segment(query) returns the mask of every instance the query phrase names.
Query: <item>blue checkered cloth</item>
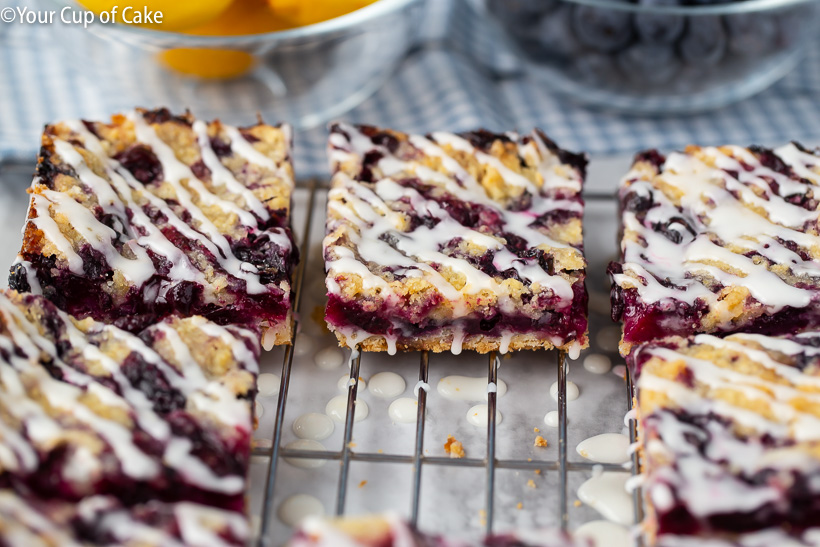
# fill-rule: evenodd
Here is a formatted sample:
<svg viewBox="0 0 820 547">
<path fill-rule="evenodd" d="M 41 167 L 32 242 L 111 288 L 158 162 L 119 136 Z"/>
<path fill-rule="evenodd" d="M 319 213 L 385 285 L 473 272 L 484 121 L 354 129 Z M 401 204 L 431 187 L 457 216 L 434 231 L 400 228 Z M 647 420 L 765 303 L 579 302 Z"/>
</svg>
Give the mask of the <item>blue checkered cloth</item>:
<svg viewBox="0 0 820 547">
<path fill-rule="evenodd" d="M 820 47 L 811 48 L 800 66 L 774 86 L 752 98 L 714 112 L 661 118 L 626 116 L 585 107 L 551 91 L 544 83 L 529 77 L 499 35 L 462 0 L 429 0 L 424 12 L 420 45 L 414 48 L 383 87 L 341 118 L 351 121 L 388 126 L 407 131 L 466 130 L 481 127 L 496 130 L 542 128 L 563 147 L 596 155 L 630 154 L 644 148 L 674 149 L 690 144 L 773 144 L 796 139 L 812 144 L 820 143 Z M 49 121 L 80 117 L 99 119 L 137 105 L 164 105 L 163 94 L 174 93 L 167 81 L 147 82 L 135 86 L 128 79 L 128 63 L 112 63 L 110 77 L 90 81 L 79 67 L 65 58 L 46 25 L 0 25 L 0 117 L 0 160 L 34 161 L 43 125 Z M 296 133 L 295 166 L 299 176 L 323 176 L 327 173 L 324 127 Z M 255 110 L 251 96 L 242 105 Z"/>
</svg>

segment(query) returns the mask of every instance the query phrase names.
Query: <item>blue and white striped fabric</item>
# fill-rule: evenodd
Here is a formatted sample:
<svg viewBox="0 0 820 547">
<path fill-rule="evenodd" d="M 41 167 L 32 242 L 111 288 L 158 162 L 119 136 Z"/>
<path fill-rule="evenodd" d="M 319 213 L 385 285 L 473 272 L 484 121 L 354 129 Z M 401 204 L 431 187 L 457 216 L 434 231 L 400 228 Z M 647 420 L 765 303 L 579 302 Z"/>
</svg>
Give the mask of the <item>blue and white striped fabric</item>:
<svg viewBox="0 0 820 547">
<path fill-rule="evenodd" d="M 752 98 L 713 113 L 663 118 L 630 117 L 591 109 L 568 101 L 518 70 L 514 56 L 497 46 L 501 43 L 460 0 L 429 0 L 425 16 L 423 45 L 412 52 L 386 84 L 361 105 L 341 117 L 351 121 L 383 125 L 409 131 L 464 130 L 481 126 L 496 130 L 542 128 L 563 147 L 603 155 L 630 153 L 647 147 L 678 148 L 688 144 L 753 143 L 772 144 L 795 139 L 814 144 L 820 141 L 820 47 L 813 47 L 798 69 L 768 90 Z M 80 68 L 64 57 L 47 26 L 0 25 L 0 152 L 0 159 L 33 162 L 43 124 L 53 120 L 78 117 L 105 119 L 109 114 L 140 105 L 163 105 L 168 82 L 146 82 L 136 88 L 123 84 L 127 63 L 112 64 L 110 77 L 89 81 Z M 296 133 L 296 169 L 300 176 L 322 176 L 326 171 L 324 128 Z M 242 106 L 254 110 L 252 95 L 243 99 Z M 491 77 L 487 65 L 495 67 Z M 193 113 L 206 116 L 197 108 Z M 499 79 L 498 72 L 509 74 Z"/>
</svg>

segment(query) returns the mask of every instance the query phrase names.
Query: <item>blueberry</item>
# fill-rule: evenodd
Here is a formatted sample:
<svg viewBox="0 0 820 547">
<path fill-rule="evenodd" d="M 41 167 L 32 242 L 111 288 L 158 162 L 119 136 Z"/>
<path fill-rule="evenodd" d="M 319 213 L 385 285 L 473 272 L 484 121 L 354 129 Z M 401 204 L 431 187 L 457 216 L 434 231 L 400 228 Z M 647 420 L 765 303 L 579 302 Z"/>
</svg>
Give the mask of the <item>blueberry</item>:
<svg viewBox="0 0 820 547">
<path fill-rule="evenodd" d="M 777 45 L 782 48 L 788 48 L 796 44 L 801 37 L 805 34 L 807 21 L 812 21 L 814 14 L 811 10 L 812 6 L 793 8 L 782 12 L 775 16 L 778 28 L 778 40 Z"/>
<path fill-rule="evenodd" d="M 498 323 L 503 317 L 502 313 L 498 313 L 488 319 L 482 319 L 479 324 L 481 330 L 487 332 L 492 331 Z"/>
<path fill-rule="evenodd" d="M 395 153 L 398 149 L 400 144 L 396 137 L 386 132 L 382 132 L 375 135 L 371 137 L 372 142 L 378 146 L 382 146 L 388 149 L 391 153 Z"/>
<path fill-rule="evenodd" d="M 217 157 L 221 158 L 232 155 L 232 149 L 230 143 L 225 141 L 218 136 L 213 136 L 215 137 L 210 138 L 210 145 Z"/>
<path fill-rule="evenodd" d="M 662 234 L 671 241 L 676 244 L 680 244 L 685 241 L 690 241 L 695 238 L 696 233 L 687 220 L 682 217 L 677 216 L 671 218 L 665 222 L 653 225 L 654 230 Z"/>
<path fill-rule="evenodd" d="M 602 84 L 609 85 L 618 83 L 622 79 L 616 69 L 614 59 L 609 55 L 593 52 L 584 54 L 576 58 L 573 64 L 575 72 L 581 81 L 591 84 Z"/>
<path fill-rule="evenodd" d="M 622 199 L 623 210 L 635 213 L 645 212 L 653 207 L 654 199 L 651 193 L 646 193 L 634 191 L 629 191 Z"/>
<path fill-rule="evenodd" d="M 624 47 L 632 40 L 633 32 L 630 15 L 625 11 L 599 8 L 583 5 L 575 7 L 572 20 L 572 28 L 580 42 L 584 45 L 601 52 L 614 52 Z M 612 3 L 621 3 L 619 0 Z"/>
<path fill-rule="evenodd" d="M 679 15 L 674 15 L 654 13 L 640 13 L 635 16 L 634 21 L 635 30 L 642 42 L 657 44 L 672 44 L 682 35 L 685 24 L 685 20 L 683 16 Z M 679 3 L 677 0 L 641 0 L 640 3 L 647 6 L 673 6 Z"/>
<path fill-rule="evenodd" d="M 729 37 L 729 50 L 738 55 L 752 57 L 766 53 L 774 49 L 778 38 L 778 27 L 776 19 L 767 15 L 755 14 L 737 14 L 724 17 Z"/>
<path fill-rule="evenodd" d="M 8 282 L 9 287 L 19 292 L 30 292 L 31 288 L 28 279 L 27 271 L 24 265 L 20 263 L 11 266 Z"/>
<path fill-rule="evenodd" d="M 210 179 L 211 175 L 210 170 L 201 159 L 190 165 L 190 168 L 195 177 L 201 180 L 206 181 Z"/>
<path fill-rule="evenodd" d="M 656 149 L 649 149 L 637 153 L 633 159 L 633 163 L 644 162 L 651 164 L 658 170 L 660 171 L 666 160 L 665 156 Z"/>
<path fill-rule="evenodd" d="M 583 48 L 571 30 L 572 11 L 569 7 L 561 6 L 544 16 L 533 26 L 528 28 L 524 48 L 536 56 L 541 56 L 565 58 L 570 58 Z"/>
<path fill-rule="evenodd" d="M 197 304 L 201 302 L 203 290 L 203 286 L 192 281 L 180 281 L 174 285 L 168 292 L 167 298 L 176 311 L 184 315 L 190 315 Z"/>
<path fill-rule="evenodd" d="M 185 396 L 171 385 L 157 366 L 148 362 L 139 353 L 133 352 L 124 359 L 121 370 L 133 387 L 143 392 L 148 399 L 153 403 L 154 410 L 159 413 L 165 414 L 184 407 L 186 403 Z"/>
<path fill-rule="evenodd" d="M 681 59 L 690 65 L 704 67 L 716 65 L 725 55 L 727 38 L 720 17 L 703 16 L 690 18 L 687 23 L 687 29 L 679 44 L 679 51 Z"/>
<path fill-rule="evenodd" d="M 499 18 L 504 24 L 515 26 L 526 26 L 531 24 L 539 17 L 551 9 L 556 2 L 553 0 L 487 0 L 487 6 L 488 10 Z"/>
<path fill-rule="evenodd" d="M 497 140 L 503 143 L 511 143 L 512 141 L 506 134 L 496 133 L 483 129 L 479 129 L 472 131 L 464 132 L 460 133 L 460 136 L 471 143 L 475 147 L 488 153 Z"/>
<path fill-rule="evenodd" d="M 645 84 L 656 85 L 668 82 L 674 78 L 680 69 L 680 62 L 676 57 L 672 48 L 659 45 L 642 43 L 634 45 L 620 53 L 617 58 L 618 65 L 628 81 L 640 85 Z"/>
<path fill-rule="evenodd" d="M 146 185 L 162 179 L 163 173 L 162 165 L 152 150 L 148 147 L 142 144 L 136 144 L 113 157 L 118 161 L 140 182 Z"/>
</svg>

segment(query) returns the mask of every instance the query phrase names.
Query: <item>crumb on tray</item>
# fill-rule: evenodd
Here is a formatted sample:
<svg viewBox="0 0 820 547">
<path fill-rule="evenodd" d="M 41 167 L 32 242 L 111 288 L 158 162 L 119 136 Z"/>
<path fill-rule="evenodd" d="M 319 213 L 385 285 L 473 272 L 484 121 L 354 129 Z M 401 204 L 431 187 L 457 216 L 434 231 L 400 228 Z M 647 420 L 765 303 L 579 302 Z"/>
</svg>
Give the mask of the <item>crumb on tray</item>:
<svg viewBox="0 0 820 547">
<path fill-rule="evenodd" d="M 462 458 L 465 456 L 465 452 L 462 443 L 456 440 L 452 435 L 448 435 L 447 441 L 444 445 L 445 452 L 449 454 L 451 458 Z"/>
</svg>

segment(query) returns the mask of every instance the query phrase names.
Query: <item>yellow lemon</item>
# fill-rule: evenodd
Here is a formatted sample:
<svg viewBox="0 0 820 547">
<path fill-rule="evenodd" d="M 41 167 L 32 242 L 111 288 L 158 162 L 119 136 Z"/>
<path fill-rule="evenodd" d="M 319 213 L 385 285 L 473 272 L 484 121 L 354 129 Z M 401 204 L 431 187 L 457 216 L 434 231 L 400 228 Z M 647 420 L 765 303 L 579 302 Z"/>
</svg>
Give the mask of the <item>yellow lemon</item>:
<svg viewBox="0 0 820 547">
<path fill-rule="evenodd" d="M 242 76 L 254 66 L 254 59 L 252 55 L 243 51 L 218 49 L 177 48 L 162 52 L 159 57 L 161 62 L 166 66 L 182 74 L 208 79 L 228 79 Z"/>
<path fill-rule="evenodd" d="M 294 27 L 304 26 L 321 22 L 338 17 L 359 9 L 375 2 L 374 0 L 266 0 L 270 10 L 284 18 Z"/>
<path fill-rule="evenodd" d="M 166 31 L 179 31 L 199 26 L 215 19 L 229 6 L 232 0 L 141 0 L 137 1 L 109 0 L 79 0 L 80 4 L 87 9 L 98 14 L 104 11 L 110 12 L 116 7 L 115 19 L 119 22 L 138 25 Z M 161 18 L 156 16 L 161 13 Z"/>
<path fill-rule="evenodd" d="M 183 29 L 184 34 L 204 36 L 228 36 L 257 34 L 284 30 L 316 23 L 339 16 L 369 4 L 375 0 L 234 0 L 218 16 L 199 26 Z M 212 79 L 226 79 L 241 76 L 254 66 L 254 57 L 246 52 L 230 50 L 178 48 L 162 52 L 159 57 L 164 65 L 182 74 Z"/>
<path fill-rule="evenodd" d="M 283 30 L 293 28 L 293 24 L 271 10 L 265 0 L 234 0 L 219 17 L 197 27 L 184 30 L 186 34 L 209 36 L 224 36 L 256 34 Z"/>
</svg>

